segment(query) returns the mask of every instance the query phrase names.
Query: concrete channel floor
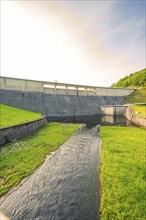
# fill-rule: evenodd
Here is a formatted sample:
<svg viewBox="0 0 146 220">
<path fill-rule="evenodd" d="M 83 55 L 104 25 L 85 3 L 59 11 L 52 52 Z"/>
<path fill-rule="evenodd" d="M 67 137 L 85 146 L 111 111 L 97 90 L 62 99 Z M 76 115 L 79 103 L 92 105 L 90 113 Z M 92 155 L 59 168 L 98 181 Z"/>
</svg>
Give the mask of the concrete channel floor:
<svg viewBox="0 0 146 220">
<path fill-rule="evenodd" d="M 97 167 L 99 164 L 101 142 L 99 136 L 99 125 L 88 129 L 86 126 L 82 126 L 79 130 L 52 155 L 48 157 L 45 161 L 16 191 L 5 197 L 1 205 L 1 210 L 12 220 L 95 220 L 99 219 L 98 213 L 100 194 Z"/>
</svg>

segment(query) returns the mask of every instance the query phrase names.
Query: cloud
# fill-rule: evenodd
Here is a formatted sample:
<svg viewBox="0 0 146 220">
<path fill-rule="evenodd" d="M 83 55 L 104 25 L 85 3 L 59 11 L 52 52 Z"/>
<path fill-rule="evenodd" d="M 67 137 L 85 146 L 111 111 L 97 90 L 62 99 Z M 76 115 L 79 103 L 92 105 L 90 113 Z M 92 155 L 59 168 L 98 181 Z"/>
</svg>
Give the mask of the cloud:
<svg viewBox="0 0 146 220">
<path fill-rule="evenodd" d="M 134 71 L 143 66 L 143 61 L 138 60 L 138 65 L 135 61 L 136 57 L 133 52 L 134 51 L 141 53 L 141 45 L 144 43 L 139 43 L 139 39 L 141 34 L 141 21 L 129 20 L 131 21 L 118 23 L 113 25 L 113 21 L 117 17 L 112 14 L 114 5 L 113 1 L 85 1 L 81 2 L 73 1 L 13 1 L 11 2 L 2 2 L 2 7 L 3 11 L 2 16 L 2 71 L 3 75 L 8 75 L 26 78 L 49 80 L 55 80 L 63 82 L 72 83 L 106 86 L 111 84 L 118 79 L 124 74 Z M 133 33 L 136 35 L 131 39 Z M 135 33 L 135 28 L 138 29 Z"/>
</svg>

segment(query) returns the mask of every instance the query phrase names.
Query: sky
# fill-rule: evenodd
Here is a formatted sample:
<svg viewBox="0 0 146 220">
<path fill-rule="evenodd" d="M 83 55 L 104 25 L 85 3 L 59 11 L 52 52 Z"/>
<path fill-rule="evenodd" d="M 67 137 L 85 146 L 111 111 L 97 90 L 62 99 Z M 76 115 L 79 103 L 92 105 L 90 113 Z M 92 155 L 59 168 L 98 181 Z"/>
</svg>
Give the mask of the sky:
<svg viewBox="0 0 146 220">
<path fill-rule="evenodd" d="M 4 76 L 36 80 L 85 85 L 100 86 L 110 86 L 121 78 L 132 73 L 145 68 L 145 38 L 146 0 L 84 0 L 57 0 L 44 1 L 34 0 L 22 0 L 18 1 L 12 0 L 1 0 L 1 75 Z"/>
</svg>

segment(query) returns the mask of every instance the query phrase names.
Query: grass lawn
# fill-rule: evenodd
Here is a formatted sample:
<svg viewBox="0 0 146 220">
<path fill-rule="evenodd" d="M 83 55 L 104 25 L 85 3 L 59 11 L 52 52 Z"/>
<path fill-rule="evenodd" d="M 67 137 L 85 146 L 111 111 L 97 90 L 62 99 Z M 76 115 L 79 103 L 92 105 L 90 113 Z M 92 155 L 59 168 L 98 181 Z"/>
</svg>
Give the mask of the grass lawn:
<svg viewBox="0 0 146 220">
<path fill-rule="evenodd" d="M 29 111 L 16 108 L 1 104 L 0 105 L 0 128 L 1 128 L 14 125 L 19 124 L 30 121 L 40 118 L 42 115 L 40 113 L 32 112 Z"/>
<path fill-rule="evenodd" d="M 132 108 L 135 115 L 146 118 L 146 104 L 142 104 L 144 105 L 134 105 Z M 136 114 L 136 112 L 137 110 L 138 114 Z"/>
<path fill-rule="evenodd" d="M 145 200 L 146 196 L 145 179 L 145 154 L 146 134 L 144 129 L 129 127 L 115 127 L 117 126 L 107 127 L 106 126 L 101 128 L 102 147 L 101 158 L 101 165 L 100 169 L 101 181 L 101 189 L 102 193 L 100 210 L 101 216 L 101 220 L 145 220 L 146 209 L 145 208 L 146 204 Z"/>
<path fill-rule="evenodd" d="M 1 148 L 1 156 L 0 171 L 1 169 L 0 176 L 0 196 L 4 195 L 11 187 L 18 184 L 23 178 L 27 176 L 31 173 L 41 164 L 42 164 L 45 159 L 46 155 L 48 155 L 55 150 L 62 144 L 78 129 L 80 125 L 74 124 L 48 123 L 44 128 L 32 135 L 24 139 L 8 144 Z"/>
<path fill-rule="evenodd" d="M 127 97 L 126 97 L 125 101 L 125 105 L 127 103 L 146 103 L 146 88 L 137 88 L 132 94 Z"/>
</svg>

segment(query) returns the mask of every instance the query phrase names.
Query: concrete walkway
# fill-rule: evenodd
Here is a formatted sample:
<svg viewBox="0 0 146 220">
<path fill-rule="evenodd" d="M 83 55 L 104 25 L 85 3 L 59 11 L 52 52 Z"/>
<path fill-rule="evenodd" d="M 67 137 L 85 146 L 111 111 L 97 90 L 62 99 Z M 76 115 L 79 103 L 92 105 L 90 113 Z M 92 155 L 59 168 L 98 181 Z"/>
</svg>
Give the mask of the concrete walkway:
<svg viewBox="0 0 146 220">
<path fill-rule="evenodd" d="M 99 165 L 100 151 L 100 139 L 98 135 L 99 126 L 94 127 L 89 129 L 90 128 L 83 127 L 79 130 L 51 156 L 46 159 L 42 166 L 31 175 L 26 182 L 25 182 L 15 191 L 4 199 L 1 206 L 1 210 L 12 220 L 96 220 L 100 217 L 97 216 L 99 204 L 99 193 L 97 166 Z"/>
</svg>

